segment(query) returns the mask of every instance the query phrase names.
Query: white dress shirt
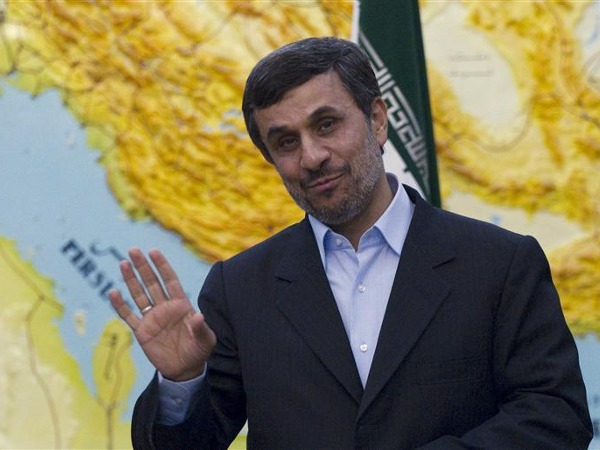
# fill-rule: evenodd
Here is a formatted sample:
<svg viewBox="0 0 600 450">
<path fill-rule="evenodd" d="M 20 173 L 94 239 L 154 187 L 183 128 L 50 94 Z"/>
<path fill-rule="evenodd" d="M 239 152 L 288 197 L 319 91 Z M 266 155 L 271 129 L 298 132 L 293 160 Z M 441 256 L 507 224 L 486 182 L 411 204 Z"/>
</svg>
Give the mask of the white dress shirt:
<svg viewBox="0 0 600 450">
<path fill-rule="evenodd" d="M 316 239 L 325 271 L 343 321 L 361 380 L 364 388 L 366 383 L 378 340 L 379 333 L 398 266 L 400 256 L 412 217 L 414 207 L 404 189 L 398 189 L 398 179 L 389 173 L 388 180 L 395 196 L 386 210 L 373 226 L 366 231 L 361 237 L 356 251 L 345 237 L 336 233 L 313 217 L 309 217 Z"/>
</svg>

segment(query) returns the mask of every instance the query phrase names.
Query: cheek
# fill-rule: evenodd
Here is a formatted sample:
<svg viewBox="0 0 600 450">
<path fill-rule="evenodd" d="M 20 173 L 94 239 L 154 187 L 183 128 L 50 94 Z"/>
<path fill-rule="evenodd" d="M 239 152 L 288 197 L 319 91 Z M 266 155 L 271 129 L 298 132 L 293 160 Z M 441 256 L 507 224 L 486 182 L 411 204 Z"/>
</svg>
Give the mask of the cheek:
<svg viewBox="0 0 600 450">
<path fill-rule="evenodd" d="M 293 181 L 299 178 L 297 171 L 298 165 L 294 163 L 290 160 L 285 158 L 275 161 L 274 165 L 280 177 L 281 178 L 286 181 Z"/>
</svg>

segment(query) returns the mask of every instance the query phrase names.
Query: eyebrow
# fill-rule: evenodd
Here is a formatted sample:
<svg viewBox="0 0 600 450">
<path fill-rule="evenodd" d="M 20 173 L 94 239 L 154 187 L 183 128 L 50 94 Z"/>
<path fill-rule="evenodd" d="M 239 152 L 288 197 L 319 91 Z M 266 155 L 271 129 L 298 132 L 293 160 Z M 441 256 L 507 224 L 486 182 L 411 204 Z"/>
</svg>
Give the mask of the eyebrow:
<svg viewBox="0 0 600 450">
<path fill-rule="evenodd" d="M 331 106 L 327 105 L 323 105 L 318 108 L 309 115 L 309 119 L 312 123 L 316 121 L 318 117 L 322 116 L 323 114 L 335 112 L 338 113 L 337 109 Z M 267 130 L 266 141 L 270 142 L 273 137 L 278 135 L 283 134 L 290 129 L 285 125 L 274 125 Z"/>
<path fill-rule="evenodd" d="M 280 126 L 273 126 L 269 128 L 266 137 L 266 142 L 271 142 L 274 137 L 284 133 L 288 130 L 287 126 L 282 125 Z"/>
</svg>

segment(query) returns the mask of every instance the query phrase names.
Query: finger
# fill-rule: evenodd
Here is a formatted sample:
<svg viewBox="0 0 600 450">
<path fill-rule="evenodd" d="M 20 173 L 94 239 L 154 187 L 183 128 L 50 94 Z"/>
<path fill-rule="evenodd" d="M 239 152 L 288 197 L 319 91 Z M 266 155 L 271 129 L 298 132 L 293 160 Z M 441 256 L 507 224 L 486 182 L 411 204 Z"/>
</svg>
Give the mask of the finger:
<svg viewBox="0 0 600 450">
<path fill-rule="evenodd" d="M 185 298 L 186 295 L 176 273 L 164 255 L 158 249 L 153 249 L 149 251 L 149 255 L 153 263 L 157 269 L 162 279 L 164 285 L 170 298 Z"/>
<path fill-rule="evenodd" d="M 152 303 L 151 302 L 144 288 L 138 279 L 132 265 L 129 261 L 122 261 L 119 266 L 123 279 L 134 302 L 140 310 Z"/>
<path fill-rule="evenodd" d="M 146 291 L 150 297 L 150 301 L 154 304 L 157 304 L 166 301 L 168 298 L 163 288 L 163 285 L 141 250 L 134 248 L 129 251 L 129 255 L 133 264 L 140 276 L 144 285 Z"/>
<path fill-rule="evenodd" d="M 138 325 L 140 320 L 133 311 L 127 304 L 124 300 L 120 292 L 116 289 L 112 289 L 108 294 L 108 296 L 112 306 L 115 310 L 121 319 L 126 322 L 129 327 L 134 331 Z"/>
</svg>

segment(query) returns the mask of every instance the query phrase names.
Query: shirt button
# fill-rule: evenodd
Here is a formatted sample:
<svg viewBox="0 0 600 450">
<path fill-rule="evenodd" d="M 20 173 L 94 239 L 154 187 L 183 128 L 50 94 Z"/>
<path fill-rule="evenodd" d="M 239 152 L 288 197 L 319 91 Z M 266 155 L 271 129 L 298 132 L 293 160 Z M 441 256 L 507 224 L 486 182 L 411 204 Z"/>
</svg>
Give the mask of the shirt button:
<svg viewBox="0 0 600 450">
<path fill-rule="evenodd" d="M 175 397 L 174 400 L 174 401 L 179 407 L 183 402 L 182 398 L 178 397 Z"/>
<path fill-rule="evenodd" d="M 361 284 L 361 285 L 358 286 L 358 291 L 361 293 L 365 292 L 366 288 L 365 286 Z"/>
<path fill-rule="evenodd" d="M 362 343 L 364 344 L 361 344 L 359 348 L 360 348 L 360 351 L 364 353 L 365 352 L 368 350 L 368 345 L 366 343 Z"/>
<path fill-rule="evenodd" d="M 336 238 L 336 239 L 335 243 L 336 241 L 337 246 L 341 246 L 343 243 L 342 239 L 338 238 Z"/>
</svg>

